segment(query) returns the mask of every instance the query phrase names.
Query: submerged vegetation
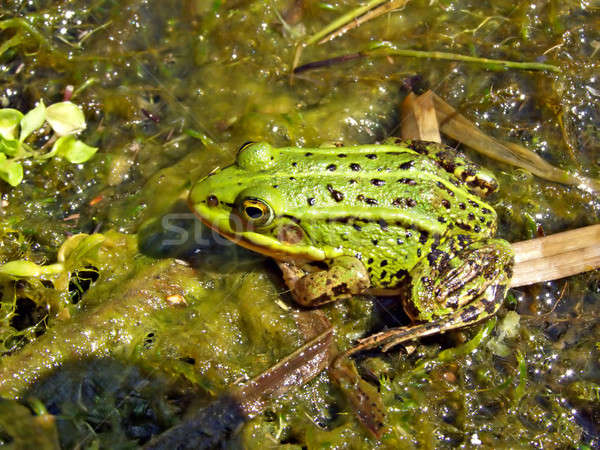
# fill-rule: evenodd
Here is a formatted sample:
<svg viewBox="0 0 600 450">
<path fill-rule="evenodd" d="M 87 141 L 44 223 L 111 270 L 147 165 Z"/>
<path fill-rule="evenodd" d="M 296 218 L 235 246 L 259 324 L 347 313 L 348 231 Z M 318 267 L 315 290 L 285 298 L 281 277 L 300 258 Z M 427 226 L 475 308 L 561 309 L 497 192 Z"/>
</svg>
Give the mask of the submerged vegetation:
<svg viewBox="0 0 600 450">
<path fill-rule="evenodd" d="M 368 2 L 380 12 L 332 37 L 330 33 L 360 18 L 355 16 L 330 30 L 327 26 L 361 6 L 352 1 L 277 0 L 273 1 L 7 0 L 0 7 L 0 107 L 23 112 L 69 100 L 81 107 L 87 122 L 80 139 L 99 150 L 82 158 L 20 158 L 23 181 L 0 175 L 0 264 L 8 263 L 0 277 L 0 447 L 137 447 L 275 364 L 307 342 L 306 329 L 272 262 L 223 242 L 196 222 L 182 199 L 194 180 L 231 161 L 243 142 L 265 140 L 275 145 L 317 146 L 325 142 L 371 143 L 397 133 L 399 104 L 409 90 L 421 92 L 429 88 L 491 136 L 528 147 L 554 165 L 589 178 L 600 178 L 600 46 L 600 11 L 596 3 L 547 0 L 485 4 L 463 0 Z M 363 430 L 326 373 L 272 401 L 223 445 L 230 447 L 340 448 L 547 447 L 593 448 L 600 445 L 600 278 L 597 271 L 554 282 L 512 289 L 497 320 L 417 342 L 406 351 L 375 352 L 359 361 L 360 374 L 379 387 L 387 413 L 386 431 L 379 442 Z M 500 235 L 512 242 L 600 222 L 600 205 L 596 194 L 544 180 L 465 150 L 469 156 L 493 170 L 502 185 L 491 201 L 500 215 Z M 336 345 L 342 349 L 371 331 L 409 322 L 393 299 L 362 296 L 320 309 L 333 326 Z M 50 141 L 49 128 L 22 137 L 25 119 L 13 113 L 21 127 L 2 135 L 0 154 L 8 161 L 6 142 L 17 140 L 38 149 Z M 381 42 L 389 43 L 379 55 L 363 52 Z M 490 64 L 490 60 L 535 64 L 528 67 Z M 293 70 L 315 61 L 329 61 L 308 70 Z"/>
</svg>

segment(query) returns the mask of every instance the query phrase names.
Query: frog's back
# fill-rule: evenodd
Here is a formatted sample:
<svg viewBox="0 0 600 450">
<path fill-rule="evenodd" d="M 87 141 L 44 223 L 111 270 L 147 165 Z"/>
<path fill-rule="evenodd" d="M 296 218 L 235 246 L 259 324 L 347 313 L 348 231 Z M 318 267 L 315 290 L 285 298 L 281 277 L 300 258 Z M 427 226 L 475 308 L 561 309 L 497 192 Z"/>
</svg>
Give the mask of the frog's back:
<svg viewBox="0 0 600 450">
<path fill-rule="evenodd" d="M 398 284 L 417 261 L 448 236 L 464 234 L 476 239 L 495 235 L 496 214 L 492 207 L 482 200 L 468 184 L 447 167 L 414 149 L 390 145 L 371 145 L 367 146 L 310 149 L 282 148 L 277 163 L 277 168 L 269 179 L 275 189 L 285 186 L 287 208 L 286 215 L 299 223 L 311 239 L 323 248 L 342 249 L 343 253 L 360 258 L 371 274 L 376 288 L 390 288 Z"/>
<path fill-rule="evenodd" d="M 389 145 L 370 145 L 353 147 L 307 149 L 295 148 L 282 148 L 275 168 L 270 179 L 275 189 L 282 187 L 288 196 L 288 214 L 302 221 L 318 221 L 322 219 L 341 223 L 374 221 L 427 232 L 431 234 L 464 233 L 487 236 L 495 232 L 496 215 L 492 208 L 475 193 L 464 181 L 429 157 L 409 148 Z"/>
</svg>

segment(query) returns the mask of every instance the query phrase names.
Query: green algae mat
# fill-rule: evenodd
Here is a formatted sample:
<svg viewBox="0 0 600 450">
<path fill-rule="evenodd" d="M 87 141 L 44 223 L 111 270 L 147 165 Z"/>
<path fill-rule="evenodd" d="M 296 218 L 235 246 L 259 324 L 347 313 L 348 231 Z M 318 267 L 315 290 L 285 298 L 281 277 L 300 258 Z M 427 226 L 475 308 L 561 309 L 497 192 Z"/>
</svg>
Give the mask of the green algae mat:
<svg viewBox="0 0 600 450">
<path fill-rule="evenodd" d="M 0 273 L 0 448 L 138 448 L 227 396 L 235 389 L 278 363 L 306 343 L 306 330 L 277 266 L 268 259 L 232 245 L 198 223 L 186 204 L 187 193 L 195 181 L 233 162 L 238 149 L 247 141 L 266 141 L 276 146 L 317 147 L 327 143 L 371 144 L 399 134 L 401 102 L 408 93 L 430 89 L 494 138 L 524 145 L 554 165 L 583 177 L 600 178 L 600 5 L 593 1 L 470 2 L 463 0 L 372 2 L 293 0 L 254 1 L 232 0 L 71 0 L 7 0 L 0 4 L 0 109 L 20 112 L 0 113 L 0 264 L 13 269 Z M 557 281 L 511 289 L 496 318 L 465 329 L 423 339 L 387 353 L 369 351 L 356 361 L 362 377 L 377 388 L 386 412 L 384 433 L 378 440 L 360 425 L 350 404 L 325 370 L 266 402 L 255 414 L 215 440 L 223 448 L 596 448 L 600 444 L 600 277 L 597 270 Z M 471 159 L 493 171 L 501 188 L 487 200 L 498 213 L 499 237 L 515 242 L 600 222 L 598 194 L 548 181 L 461 148 Z M 333 327 L 333 339 L 340 350 L 372 332 L 410 323 L 396 299 L 363 295 L 318 308 Z M 77 104 L 82 116 L 63 105 Z M 214 421 L 215 436 L 225 426 Z M 78 135 L 65 139 L 65 127 Z"/>
</svg>

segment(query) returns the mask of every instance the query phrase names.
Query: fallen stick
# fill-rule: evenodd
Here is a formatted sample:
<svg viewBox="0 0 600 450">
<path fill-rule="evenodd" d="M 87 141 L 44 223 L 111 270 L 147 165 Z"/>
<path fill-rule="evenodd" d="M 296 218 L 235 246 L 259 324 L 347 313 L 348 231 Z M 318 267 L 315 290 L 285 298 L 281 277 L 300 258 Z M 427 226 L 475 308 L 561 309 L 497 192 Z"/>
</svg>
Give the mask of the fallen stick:
<svg viewBox="0 0 600 450">
<path fill-rule="evenodd" d="M 553 280 L 596 269 L 600 267 L 600 224 L 597 224 L 544 237 L 515 243 L 512 244 L 515 252 L 515 264 L 511 287 L 515 287 Z"/>
<path fill-rule="evenodd" d="M 328 367 L 333 352 L 333 330 L 327 320 L 320 313 L 309 311 L 300 314 L 297 320 L 305 335 L 316 335 L 301 347 L 264 372 L 242 386 L 232 386 L 228 393 L 224 394 L 205 407 L 196 411 L 180 423 L 154 438 L 144 446 L 144 450 L 156 450 L 191 449 L 195 450 L 219 448 L 222 441 L 235 434 L 245 422 L 263 412 L 270 399 L 281 397 L 295 387 L 301 386 L 311 380 Z"/>
</svg>

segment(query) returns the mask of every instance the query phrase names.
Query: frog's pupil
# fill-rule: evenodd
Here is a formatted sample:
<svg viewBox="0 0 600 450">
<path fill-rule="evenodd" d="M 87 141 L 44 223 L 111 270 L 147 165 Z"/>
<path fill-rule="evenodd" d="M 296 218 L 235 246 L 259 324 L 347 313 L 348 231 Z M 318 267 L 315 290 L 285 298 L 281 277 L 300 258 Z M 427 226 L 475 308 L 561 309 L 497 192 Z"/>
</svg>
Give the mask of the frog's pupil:
<svg viewBox="0 0 600 450">
<path fill-rule="evenodd" d="M 248 206 L 250 207 L 246 207 L 245 211 L 248 217 L 252 219 L 256 219 L 260 218 L 263 214 L 262 210 L 260 208 L 252 206 Z"/>
</svg>

